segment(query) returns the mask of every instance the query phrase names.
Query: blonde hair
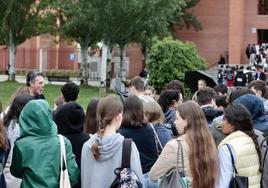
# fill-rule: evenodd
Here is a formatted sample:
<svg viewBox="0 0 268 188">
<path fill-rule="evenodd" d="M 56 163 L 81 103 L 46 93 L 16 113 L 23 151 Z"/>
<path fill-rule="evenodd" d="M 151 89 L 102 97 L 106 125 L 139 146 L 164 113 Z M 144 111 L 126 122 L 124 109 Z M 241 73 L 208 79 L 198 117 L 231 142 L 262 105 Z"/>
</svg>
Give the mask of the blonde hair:
<svg viewBox="0 0 268 188">
<path fill-rule="evenodd" d="M 149 101 L 144 101 L 143 103 L 144 115 L 147 122 L 148 123 L 156 122 L 157 123 L 163 123 L 165 119 L 162 109 L 158 103 L 152 100 L 147 100 Z"/>
</svg>

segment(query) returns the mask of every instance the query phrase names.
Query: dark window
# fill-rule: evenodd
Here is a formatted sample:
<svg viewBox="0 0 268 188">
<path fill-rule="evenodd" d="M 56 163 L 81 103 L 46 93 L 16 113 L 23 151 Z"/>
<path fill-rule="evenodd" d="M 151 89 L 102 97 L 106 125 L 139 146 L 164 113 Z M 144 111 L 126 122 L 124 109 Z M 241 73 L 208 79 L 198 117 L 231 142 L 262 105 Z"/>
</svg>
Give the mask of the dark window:
<svg viewBox="0 0 268 188">
<path fill-rule="evenodd" d="M 268 15 L 268 0 L 259 0 L 258 7 L 258 14 L 261 15 Z"/>
<path fill-rule="evenodd" d="M 258 44 L 264 43 L 268 43 L 268 30 L 257 29 L 259 30 L 257 30 L 258 36 Z"/>
</svg>

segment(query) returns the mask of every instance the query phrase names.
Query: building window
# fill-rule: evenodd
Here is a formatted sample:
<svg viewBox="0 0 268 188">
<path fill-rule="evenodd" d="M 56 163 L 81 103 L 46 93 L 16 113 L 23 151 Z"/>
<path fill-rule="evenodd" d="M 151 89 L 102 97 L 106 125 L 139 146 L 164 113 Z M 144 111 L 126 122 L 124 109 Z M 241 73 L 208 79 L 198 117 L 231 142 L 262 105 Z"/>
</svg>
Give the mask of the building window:
<svg viewBox="0 0 268 188">
<path fill-rule="evenodd" d="M 268 0 L 259 0 L 258 7 L 258 14 L 261 15 L 268 15 Z"/>
<path fill-rule="evenodd" d="M 268 30 L 259 29 L 257 30 L 258 36 L 258 44 L 264 43 L 268 43 Z"/>
</svg>

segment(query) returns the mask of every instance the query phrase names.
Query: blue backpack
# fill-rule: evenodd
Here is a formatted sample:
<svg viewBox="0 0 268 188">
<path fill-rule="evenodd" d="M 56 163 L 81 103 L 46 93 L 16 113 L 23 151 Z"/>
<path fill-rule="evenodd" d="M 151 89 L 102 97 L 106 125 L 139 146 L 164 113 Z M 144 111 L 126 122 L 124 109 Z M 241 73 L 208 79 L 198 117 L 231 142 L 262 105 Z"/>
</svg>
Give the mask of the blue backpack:
<svg viewBox="0 0 268 188">
<path fill-rule="evenodd" d="M 122 157 L 121 167 L 114 170 L 115 175 L 116 173 L 116 178 L 111 185 L 110 188 L 141 188 L 143 187 L 136 173 L 131 169 L 130 165 L 131 149 L 132 139 L 129 139 L 125 138 L 123 142 Z"/>
<path fill-rule="evenodd" d="M 231 71 L 230 70 L 227 74 L 227 80 L 229 81 L 233 80 L 233 75 Z"/>
</svg>

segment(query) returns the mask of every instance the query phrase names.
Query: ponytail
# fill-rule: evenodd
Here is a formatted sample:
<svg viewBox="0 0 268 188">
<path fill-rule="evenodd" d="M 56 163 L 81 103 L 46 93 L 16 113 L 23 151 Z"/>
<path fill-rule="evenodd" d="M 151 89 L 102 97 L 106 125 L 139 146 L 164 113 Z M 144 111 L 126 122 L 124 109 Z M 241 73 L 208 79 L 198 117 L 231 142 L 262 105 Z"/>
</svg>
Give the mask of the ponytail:
<svg viewBox="0 0 268 188">
<path fill-rule="evenodd" d="M 104 129 L 100 129 L 102 130 L 99 130 L 97 134 L 98 134 L 98 136 L 95 143 L 92 145 L 91 150 L 95 159 L 95 160 L 99 160 L 100 158 L 99 147 L 100 139 L 101 141 L 104 133 Z"/>
<path fill-rule="evenodd" d="M 101 141 L 104 134 L 105 129 L 112 121 L 117 115 L 123 111 L 123 106 L 121 102 L 114 96 L 108 96 L 99 100 L 98 104 L 97 105 L 97 130 L 98 128 L 96 142 L 92 145 L 91 150 L 95 159 L 98 160 L 100 159 L 99 146 Z"/>
</svg>

